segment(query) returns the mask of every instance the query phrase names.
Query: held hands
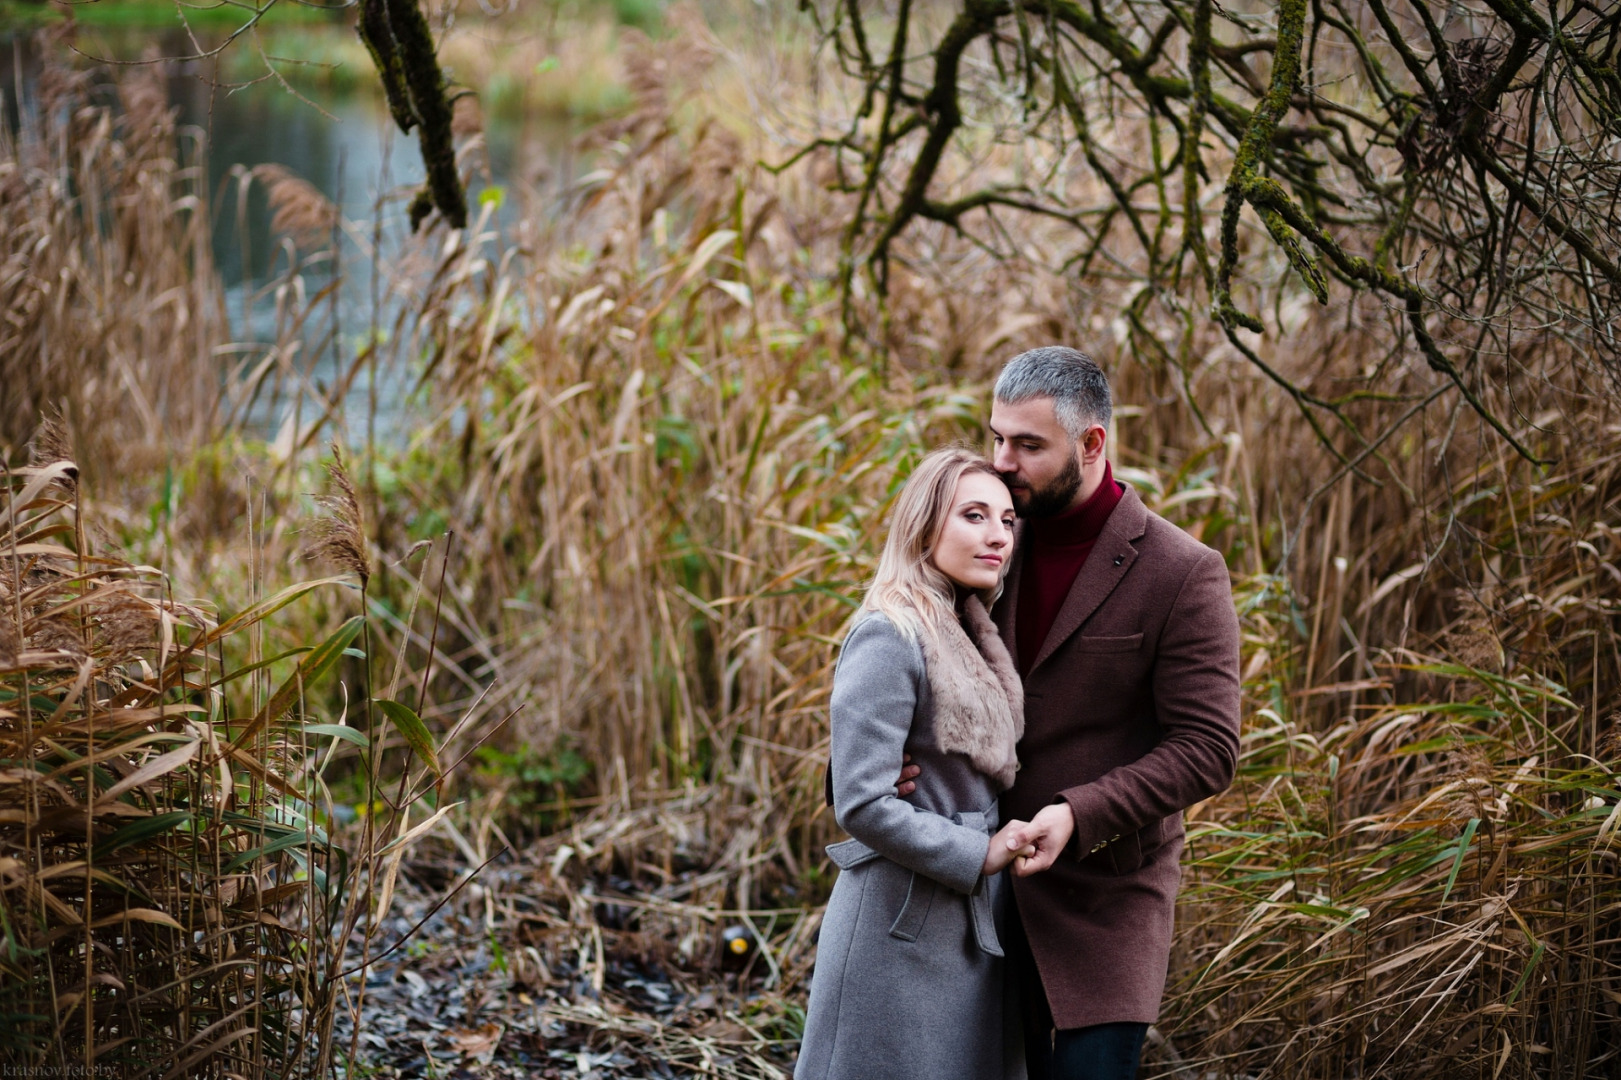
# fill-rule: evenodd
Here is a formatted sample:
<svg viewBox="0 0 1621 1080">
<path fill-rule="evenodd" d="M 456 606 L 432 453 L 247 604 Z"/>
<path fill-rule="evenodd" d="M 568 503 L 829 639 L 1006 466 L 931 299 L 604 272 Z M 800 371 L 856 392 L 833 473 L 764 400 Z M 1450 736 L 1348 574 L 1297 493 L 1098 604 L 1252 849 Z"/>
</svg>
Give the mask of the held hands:
<svg viewBox="0 0 1621 1080">
<path fill-rule="evenodd" d="M 999 842 L 1010 853 L 1014 874 L 1023 878 L 1050 868 L 1073 835 L 1074 821 L 1070 807 L 1065 803 L 1056 803 L 1045 807 L 1028 824 L 1015 821 L 1002 829 L 992 841 L 992 847 L 996 848 Z"/>
<path fill-rule="evenodd" d="M 987 877 L 995 875 L 1017 859 L 1024 860 L 1037 855 L 1037 848 L 1033 845 L 1015 841 L 1017 830 L 1030 828 L 1027 823 L 1015 820 L 1007 823 L 991 838 L 981 873 Z"/>
<path fill-rule="evenodd" d="M 1049 868 L 1068 842 L 1073 832 L 1073 819 L 1068 805 L 1060 803 L 1043 808 L 1029 823 L 1016 820 L 1008 821 L 991 839 L 982 869 L 984 875 L 991 876 L 1012 865 L 1017 876 L 1028 876 Z M 910 754 L 903 756 L 903 767 L 896 783 L 897 795 L 903 797 L 915 791 L 914 779 L 923 771 L 918 765 L 912 764 Z"/>
</svg>

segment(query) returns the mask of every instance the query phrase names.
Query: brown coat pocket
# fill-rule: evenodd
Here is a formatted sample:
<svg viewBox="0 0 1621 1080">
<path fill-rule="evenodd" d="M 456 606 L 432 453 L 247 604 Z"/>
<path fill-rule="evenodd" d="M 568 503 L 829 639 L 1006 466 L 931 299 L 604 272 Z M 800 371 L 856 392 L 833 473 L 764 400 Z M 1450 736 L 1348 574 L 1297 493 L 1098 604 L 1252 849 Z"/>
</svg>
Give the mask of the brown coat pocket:
<svg viewBox="0 0 1621 1080">
<path fill-rule="evenodd" d="M 1141 868 L 1148 856 L 1163 845 L 1167 831 L 1164 819 L 1151 822 L 1138 831 L 1127 833 L 1113 839 L 1100 849 L 1091 853 L 1082 861 L 1087 865 L 1119 875 L 1132 873 Z"/>
<path fill-rule="evenodd" d="M 1073 639 L 1075 650 L 1086 653 L 1124 653 L 1135 652 L 1141 647 L 1144 635 L 1140 632 L 1128 635 L 1080 635 Z"/>
</svg>

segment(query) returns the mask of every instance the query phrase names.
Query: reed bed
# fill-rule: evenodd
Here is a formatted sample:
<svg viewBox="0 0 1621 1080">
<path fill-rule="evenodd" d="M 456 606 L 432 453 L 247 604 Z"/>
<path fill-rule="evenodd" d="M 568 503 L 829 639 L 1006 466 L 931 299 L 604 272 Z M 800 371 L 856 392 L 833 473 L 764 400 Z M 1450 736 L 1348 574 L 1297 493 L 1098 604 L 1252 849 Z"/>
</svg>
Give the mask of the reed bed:
<svg viewBox="0 0 1621 1080">
<path fill-rule="evenodd" d="M 673 40 L 626 47 L 633 106 L 583 146 L 596 167 L 571 188 L 532 199 L 510 234 L 485 217 L 400 258 L 395 283 L 409 312 L 386 345 L 405 366 L 419 361 L 429 407 L 405 454 L 362 462 L 357 500 L 371 510 L 373 650 L 381 658 L 437 650 L 418 712 L 479 766 L 441 781 L 436 806 L 467 799 L 455 819 L 481 858 L 509 833 L 527 850 L 516 890 L 549 906 L 541 920 L 488 921 L 514 946 L 521 986 L 561 985 L 622 945 L 694 971 L 716 962 L 712 936 L 720 918 L 747 920 L 761 949 L 749 975 L 777 997 L 762 1025 L 787 1044 L 812 958 L 816 911 L 832 876 L 820 846 L 835 835 L 820 799 L 828 678 L 838 636 L 872 567 L 888 501 L 920 452 L 947 440 L 980 441 L 994 366 L 1024 346 L 1058 340 L 1104 360 L 1116 388 L 1115 462 L 1153 506 L 1227 555 L 1245 630 L 1245 750 L 1238 783 L 1191 814 L 1184 908 L 1166 1010 L 1152 1037 L 1148 1073 L 1175 1077 L 1610 1076 L 1621 1048 L 1616 831 L 1621 820 L 1617 512 L 1621 417 L 1570 346 L 1552 335 L 1536 342 L 1537 376 L 1490 392 L 1515 395 L 1516 435 L 1555 465 L 1534 468 L 1443 396 L 1435 373 L 1406 364 L 1390 399 L 1362 402 L 1357 423 L 1384 437 L 1351 473 L 1329 452 L 1281 389 L 1223 342 L 1130 302 L 1141 288 L 1128 272 L 1067 282 L 1028 263 L 995 260 L 944 230 L 920 229 L 898 245 L 886 318 L 858 295 L 865 340 L 845 336 L 837 271 L 846 196 L 826 190 L 816 160 L 778 175 L 758 165 L 786 155 L 745 126 L 751 87 L 795 71 L 798 54 L 733 48 L 680 9 Z M 1368 356 L 1400 356 L 1399 323 L 1366 296 L 1312 309 L 1285 284 L 1261 290 L 1256 307 L 1281 312 L 1290 334 L 1259 354 L 1299 385 L 1322 395 L 1362 378 Z M 429 574 L 443 574 L 435 638 L 410 616 L 409 597 Z M 427 571 L 405 561 L 426 519 L 455 536 Z M 626 1041 L 671 1037 L 609 1011 L 591 1021 Z M 299 542 L 283 530 L 255 557 L 282 567 Z M 810 109 L 758 125 L 788 138 Z"/>
<path fill-rule="evenodd" d="M 6 471 L 0 529 L 0 966 L 0 1050 L 7 1069 L 127 1077 L 325 1075 L 354 1049 L 332 1041 L 339 1010 L 358 1011 L 354 982 L 383 947 L 378 937 L 405 851 L 447 808 L 419 813 L 444 771 L 430 734 L 411 708 L 391 699 L 367 700 L 352 726 L 346 711 L 326 715 L 309 698 L 347 655 L 365 662 L 364 616 L 352 616 L 323 641 L 286 643 L 266 625 L 310 594 L 368 578 L 354 492 L 337 457 L 310 555 L 334 560 L 347 574 L 296 582 L 226 615 L 205 601 L 181 602 L 161 572 L 97 551 L 79 499 L 80 471 L 49 424 L 36 444 L 36 465 Z M 343 757 L 354 757 L 368 812 L 365 823 L 335 841 L 336 808 L 324 774 Z"/>
<path fill-rule="evenodd" d="M 178 129 L 160 68 L 135 68 L 112 86 L 96 86 L 90 73 L 56 61 L 43 66 L 32 100 L 11 103 L 24 119 L 18 130 L 0 127 L 0 386 L 0 445 L 17 454 L 27 443 L 44 414 L 60 411 L 82 445 L 86 481 L 101 479 L 113 461 L 144 471 L 165 459 L 164 445 L 194 446 L 217 430 L 214 349 L 226 340 L 222 289 L 213 268 L 206 180 L 196 140 Z M 63 49 L 56 33 L 40 37 L 45 51 Z"/>
</svg>

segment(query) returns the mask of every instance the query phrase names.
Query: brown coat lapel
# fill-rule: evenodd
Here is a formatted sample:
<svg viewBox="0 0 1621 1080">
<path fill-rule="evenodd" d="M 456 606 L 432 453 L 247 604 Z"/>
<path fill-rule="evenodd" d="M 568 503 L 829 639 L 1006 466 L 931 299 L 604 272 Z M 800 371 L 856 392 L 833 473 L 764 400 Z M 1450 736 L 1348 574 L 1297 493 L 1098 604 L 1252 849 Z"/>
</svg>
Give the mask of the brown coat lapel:
<svg viewBox="0 0 1621 1080">
<path fill-rule="evenodd" d="M 1147 527 L 1148 511 L 1133 488 L 1126 484 L 1120 501 L 1110 515 L 1090 554 L 1073 584 L 1026 677 L 1033 674 L 1099 607 L 1129 571 L 1138 553 L 1133 541 L 1142 538 Z M 1005 583 L 1002 600 L 997 606 L 996 616 L 1005 642 L 1016 666 L 1022 665 L 1017 649 L 1017 606 L 1025 555 L 1026 527 L 1021 520 L 1015 534 L 1015 558 Z"/>
</svg>

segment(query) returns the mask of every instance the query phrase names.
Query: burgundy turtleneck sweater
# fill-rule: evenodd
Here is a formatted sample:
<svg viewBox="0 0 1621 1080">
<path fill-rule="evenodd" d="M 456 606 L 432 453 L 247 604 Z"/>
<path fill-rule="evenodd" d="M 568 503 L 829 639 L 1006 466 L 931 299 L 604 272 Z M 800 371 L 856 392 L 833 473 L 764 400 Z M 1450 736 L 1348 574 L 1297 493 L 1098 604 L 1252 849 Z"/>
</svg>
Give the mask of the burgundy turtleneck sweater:
<svg viewBox="0 0 1621 1080">
<path fill-rule="evenodd" d="M 1028 520 L 1023 538 L 1026 549 L 1021 573 L 1016 622 L 1017 651 L 1021 674 L 1028 674 L 1073 584 L 1113 510 L 1120 501 L 1124 488 L 1113 480 L 1111 466 L 1106 461 L 1104 478 L 1096 491 L 1081 505 L 1052 518 Z"/>
</svg>

